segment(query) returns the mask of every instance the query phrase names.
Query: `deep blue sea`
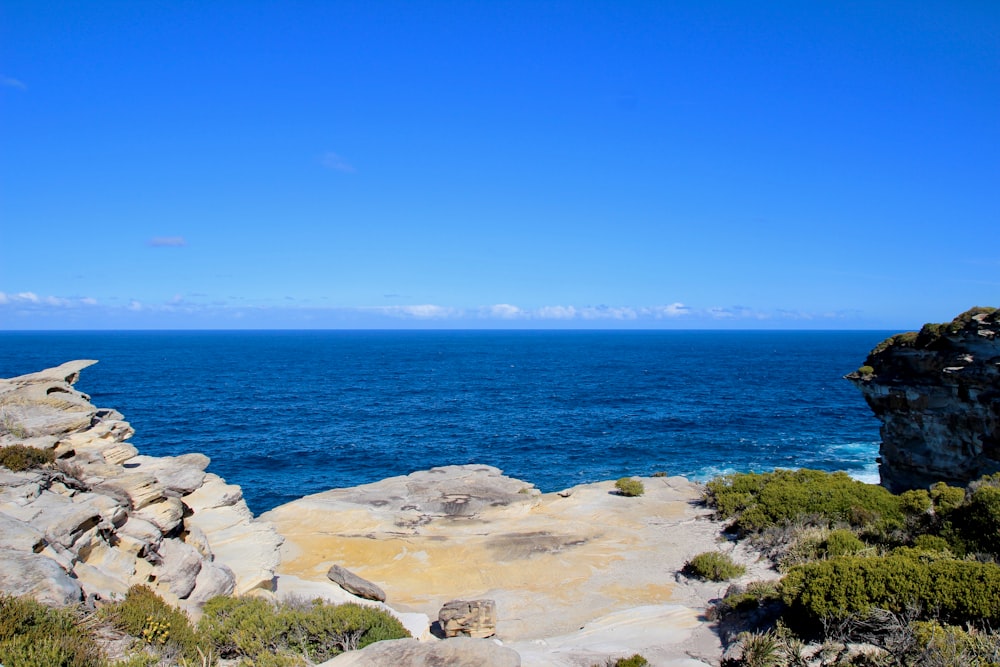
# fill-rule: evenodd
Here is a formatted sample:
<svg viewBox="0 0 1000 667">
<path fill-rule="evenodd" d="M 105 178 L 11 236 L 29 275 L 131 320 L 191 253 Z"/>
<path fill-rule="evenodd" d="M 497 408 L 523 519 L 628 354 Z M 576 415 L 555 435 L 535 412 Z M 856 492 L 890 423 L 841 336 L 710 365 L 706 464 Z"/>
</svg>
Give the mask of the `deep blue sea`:
<svg viewBox="0 0 1000 667">
<path fill-rule="evenodd" d="M 703 480 L 724 472 L 794 467 L 845 470 L 859 478 L 877 482 L 878 424 L 858 391 L 841 376 L 861 366 L 869 350 L 892 332 L 657 331 L 254 331 L 172 332 L 0 332 L 0 377 L 16 376 L 85 357 L 101 361 L 83 372 L 76 388 L 91 395 L 94 405 L 119 409 L 137 430 L 131 442 L 147 455 L 173 455 L 196 451 L 211 456 L 210 470 L 239 485 L 256 514 L 309 493 L 366 483 L 439 465 L 485 462 L 549 492 L 582 483 L 661 471 Z"/>
</svg>

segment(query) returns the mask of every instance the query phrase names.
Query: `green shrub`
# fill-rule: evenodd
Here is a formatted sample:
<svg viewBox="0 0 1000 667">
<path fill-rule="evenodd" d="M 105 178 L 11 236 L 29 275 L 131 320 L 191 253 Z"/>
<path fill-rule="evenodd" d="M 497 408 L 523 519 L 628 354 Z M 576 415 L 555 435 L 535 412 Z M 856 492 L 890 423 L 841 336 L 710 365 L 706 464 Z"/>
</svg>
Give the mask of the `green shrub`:
<svg viewBox="0 0 1000 667">
<path fill-rule="evenodd" d="M 695 556 L 684 565 L 682 571 L 689 576 L 705 580 L 716 581 L 723 581 L 745 575 L 745 567 L 734 562 L 729 555 L 718 552 L 705 552 Z"/>
<path fill-rule="evenodd" d="M 983 484 L 973 491 L 965 504 L 953 510 L 949 516 L 954 535 L 953 542 L 961 542 L 955 545 L 959 552 L 985 554 L 995 558 L 1000 556 L 1000 488 Z"/>
<path fill-rule="evenodd" d="M 344 651 L 354 650 L 382 640 L 402 638 L 410 636 L 398 619 L 378 608 L 353 604 L 331 605 L 318 600 L 301 605 L 283 603 L 277 605 L 259 598 L 216 597 L 206 602 L 198 628 L 211 642 L 220 656 L 227 659 L 248 659 L 256 665 L 267 656 L 279 656 L 281 666 L 303 664 L 302 659 L 315 663 L 323 662 Z"/>
<path fill-rule="evenodd" d="M 706 501 L 721 519 L 733 519 L 733 527 L 742 535 L 760 532 L 767 528 L 805 520 L 830 527 L 845 523 L 853 527 L 877 533 L 884 533 L 904 526 L 904 516 L 898 498 L 882 487 L 854 480 L 843 472 L 828 473 L 815 470 L 801 469 L 797 470 L 779 470 L 769 473 L 739 473 L 711 480 L 706 486 Z"/>
<path fill-rule="evenodd" d="M 614 667 L 645 667 L 650 664 L 644 657 L 639 654 L 634 654 L 631 656 L 617 659 L 614 663 Z"/>
<path fill-rule="evenodd" d="M 45 450 L 20 444 L 10 445 L 11 446 L 0 447 L 0 465 L 14 471 L 22 471 L 39 467 L 53 462 L 55 457 L 53 450 Z"/>
<path fill-rule="evenodd" d="M 965 499 L 965 490 L 961 488 L 949 486 L 943 482 L 938 482 L 932 486 L 929 495 L 931 499 L 935 513 L 939 515 L 946 515 L 963 504 Z"/>
<path fill-rule="evenodd" d="M 79 627 L 77 615 L 71 609 L 53 609 L 27 598 L 17 598 L 0 594 L 0 663 L 9 667 L 98 667 L 103 663 L 101 654 L 96 642 Z"/>
<path fill-rule="evenodd" d="M 857 374 L 863 377 L 868 376 L 872 376 L 874 373 L 874 368 L 869 365 L 863 365 L 857 369 Z"/>
<path fill-rule="evenodd" d="M 624 477 L 619 479 L 615 483 L 615 487 L 618 491 L 620 495 L 631 497 L 639 496 L 643 495 L 645 490 L 642 481 L 631 478 Z"/>
<path fill-rule="evenodd" d="M 170 658 L 178 655 L 190 661 L 200 661 L 200 651 L 205 653 L 209 650 L 206 642 L 199 637 L 185 612 L 168 604 L 148 586 L 131 586 L 123 600 L 104 607 L 101 612 L 105 619 L 118 629 L 140 640 L 153 652 Z"/>
<path fill-rule="evenodd" d="M 856 536 L 852 531 L 844 529 L 838 529 L 830 532 L 820 547 L 823 555 L 829 558 L 855 554 L 867 548 L 867 545 Z"/>
<path fill-rule="evenodd" d="M 780 584 L 776 581 L 757 581 L 748 583 L 744 591 L 726 595 L 716 606 L 716 614 L 723 615 L 733 611 L 741 611 L 759 608 L 781 600 Z"/>
<path fill-rule="evenodd" d="M 782 598 L 791 610 L 791 619 L 799 615 L 817 621 L 846 618 L 851 615 L 866 615 L 876 608 L 898 613 L 915 608 L 946 622 L 962 624 L 967 622 L 996 624 L 1000 619 L 1000 565 L 942 558 L 920 559 L 910 550 L 900 550 L 884 557 L 842 557 L 793 567 L 782 581 Z"/>
<path fill-rule="evenodd" d="M 592 667 L 645 667 L 650 664 L 644 657 L 639 654 L 635 654 L 631 656 L 615 659 L 609 659 L 602 665 L 596 664 Z"/>
</svg>

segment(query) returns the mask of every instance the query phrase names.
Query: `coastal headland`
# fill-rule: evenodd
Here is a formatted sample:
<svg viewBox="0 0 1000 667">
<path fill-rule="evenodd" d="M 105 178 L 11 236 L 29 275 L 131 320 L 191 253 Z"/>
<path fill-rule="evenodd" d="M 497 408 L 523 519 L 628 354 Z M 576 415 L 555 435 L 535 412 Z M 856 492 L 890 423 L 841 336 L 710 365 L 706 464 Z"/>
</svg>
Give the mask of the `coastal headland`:
<svg viewBox="0 0 1000 667">
<path fill-rule="evenodd" d="M 654 665 L 687 666 L 714 664 L 722 654 L 721 642 L 705 615 L 711 601 L 723 595 L 727 585 L 693 581 L 679 573 L 688 559 L 704 551 L 724 551 L 750 566 L 746 579 L 768 578 L 768 564 L 742 546 L 727 541 L 700 501 L 702 487 L 679 477 L 644 477 L 645 494 L 637 498 L 620 495 L 609 481 L 542 495 L 528 482 L 505 477 L 499 469 L 477 465 L 436 468 L 367 485 L 311 495 L 254 518 L 237 487 L 206 471 L 208 458 L 199 454 L 156 458 L 142 455 L 127 442 L 134 432 L 118 411 L 96 407 L 72 386 L 91 361 L 82 360 L 0 382 L 0 402 L 4 423 L 0 447 L 16 443 L 53 453 L 54 467 L 20 471 L 0 470 L 0 515 L 6 540 L 0 548 L 0 590 L 53 604 L 96 603 L 122 596 L 134 584 L 147 584 L 166 600 L 197 616 L 205 601 L 215 595 L 305 596 L 381 606 L 401 619 L 413 635 L 429 646 L 441 641 L 430 632 L 440 606 L 451 599 L 493 599 L 497 608 L 496 636 L 481 641 L 515 650 L 524 665 L 587 665 L 640 652 Z M 386 603 L 359 599 L 328 579 L 327 571 L 338 564 L 385 590 Z M 357 655 L 343 654 L 331 664 L 364 664 Z"/>
</svg>

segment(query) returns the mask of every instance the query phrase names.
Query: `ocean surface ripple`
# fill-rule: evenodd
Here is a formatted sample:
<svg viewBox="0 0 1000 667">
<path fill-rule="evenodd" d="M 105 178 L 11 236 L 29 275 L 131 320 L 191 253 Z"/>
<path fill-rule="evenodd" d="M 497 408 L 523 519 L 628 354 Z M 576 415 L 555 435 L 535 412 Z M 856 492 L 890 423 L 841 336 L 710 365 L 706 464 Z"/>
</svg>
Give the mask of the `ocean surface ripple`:
<svg viewBox="0 0 1000 667">
<path fill-rule="evenodd" d="M 443 464 L 489 463 L 548 492 L 587 482 L 662 471 L 702 480 L 727 472 L 793 467 L 844 470 L 859 478 L 877 482 L 878 425 L 859 392 L 841 377 L 861 365 L 869 349 L 893 332 L 741 331 L 229 331 L 145 332 L 0 332 L 0 378 L 29 373 L 73 359 L 92 358 L 102 362 L 84 371 L 78 386 L 98 406 L 119 409 L 138 431 L 132 441 L 142 453 L 161 456 L 198 451 L 211 456 L 210 470 L 241 486 L 255 514 L 310 493 L 362 484 Z"/>
</svg>

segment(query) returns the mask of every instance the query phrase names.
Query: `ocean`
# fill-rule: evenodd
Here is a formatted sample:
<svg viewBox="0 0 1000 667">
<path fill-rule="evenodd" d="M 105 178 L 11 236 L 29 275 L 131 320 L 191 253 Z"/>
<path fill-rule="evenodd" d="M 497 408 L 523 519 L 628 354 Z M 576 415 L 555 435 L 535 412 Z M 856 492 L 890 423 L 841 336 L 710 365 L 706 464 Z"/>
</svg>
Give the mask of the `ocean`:
<svg viewBox="0 0 1000 667">
<path fill-rule="evenodd" d="M 137 431 L 131 442 L 143 453 L 160 456 L 202 451 L 213 459 L 208 469 L 241 486 L 250 507 L 256 514 L 308 494 L 332 488 L 353 486 L 440 465 L 475 463 L 490 464 L 547 492 L 583 483 L 658 472 L 704 480 L 723 473 L 803 467 L 845 471 L 865 481 L 877 481 L 878 424 L 858 391 L 842 377 L 862 364 L 869 351 L 891 331 L 132 331 L 128 332 L 0 332 L 0 378 L 29 373 L 74 359 L 91 358 L 101 362 L 83 371 L 76 388 L 90 395 L 95 406 L 119 409 Z"/>
</svg>

